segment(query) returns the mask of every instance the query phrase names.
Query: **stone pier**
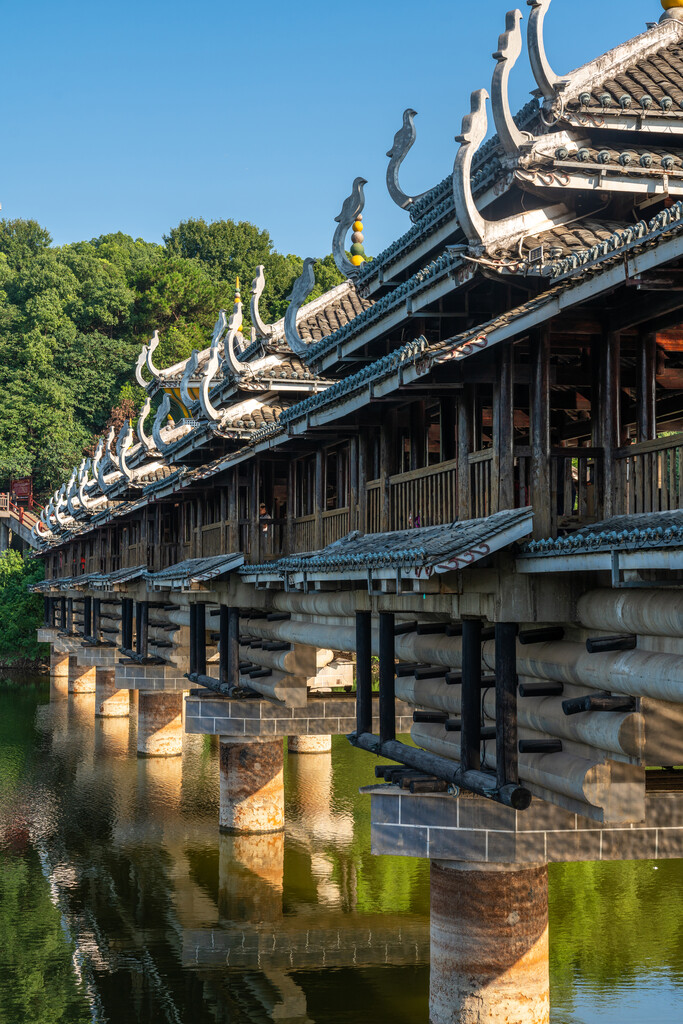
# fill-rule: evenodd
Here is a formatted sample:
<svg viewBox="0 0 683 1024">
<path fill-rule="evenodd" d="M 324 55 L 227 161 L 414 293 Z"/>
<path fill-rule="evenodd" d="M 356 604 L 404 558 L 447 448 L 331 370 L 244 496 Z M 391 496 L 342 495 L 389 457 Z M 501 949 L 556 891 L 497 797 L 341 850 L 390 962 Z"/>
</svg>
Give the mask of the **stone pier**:
<svg viewBox="0 0 683 1024">
<path fill-rule="evenodd" d="M 237 740 L 230 737 L 220 736 L 220 816 L 219 820 L 221 831 L 250 834 L 280 832 L 284 827 L 283 740 Z"/>
<path fill-rule="evenodd" d="M 71 694 L 94 694 L 96 691 L 96 668 L 93 666 L 79 664 L 79 656 L 73 653 L 69 658 L 69 673 L 68 692 Z"/>
<path fill-rule="evenodd" d="M 128 717 L 130 713 L 131 703 L 129 690 L 116 688 L 115 668 L 96 667 L 96 709 L 95 713 L 97 717 L 110 718 Z"/>
<path fill-rule="evenodd" d="M 548 884 L 546 863 L 528 866 L 482 864 L 432 860 L 430 865 L 431 887 L 431 920 L 430 1019 L 433 1024 L 508 1024 L 513 1021 L 525 1024 L 549 1024 L 548 917 Z"/>
<path fill-rule="evenodd" d="M 140 690 L 138 701 L 138 718 L 137 747 L 138 755 L 148 757 L 173 757 L 182 755 L 182 743 L 183 733 L 182 710 L 183 692 L 166 692 L 155 690 L 150 691 Z"/>
<path fill-rule="evenodd" d="M 69 689 L 69 656 L 68 652 L 59 651 L 52 647 L 50 657 L 50 672 L 51 694 L 57 697 L 64 697 L 68 695 Z"/>
<path fill-rule="evenodd" d="M 288 752 L 291 754 L 322 754 L 329 753 L 332 748 L 332 739 L 331 735 L 320 734 L 322 735 L 297 735 L 288 737 Z"/>
</svg>

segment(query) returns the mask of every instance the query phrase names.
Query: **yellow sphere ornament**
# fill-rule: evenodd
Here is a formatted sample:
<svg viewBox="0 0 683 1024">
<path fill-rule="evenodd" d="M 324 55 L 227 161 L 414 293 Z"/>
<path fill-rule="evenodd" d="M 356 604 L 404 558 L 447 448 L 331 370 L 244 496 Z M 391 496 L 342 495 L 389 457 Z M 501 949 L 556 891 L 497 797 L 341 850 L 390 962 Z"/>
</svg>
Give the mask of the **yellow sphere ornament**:
<svg viewBox="0 0 683 1024">
<path fill-rule="evenodd" d="M 662 7 L 666 10 L 677 8 L 683 8 L 683 0 L 661 0 Z"/>
<path fill-rule="evenodd" d="M 353 231 L 356 232 L 362 232 L 363 230 L 363 224 L 362 220 L 358 219 L 353 224 Z"/>
<path fill-rule="evenodd" d="M 361 255 L 351 255 L 351 261 L 354 266 L 359 267 L 365 261 Z"/>
</svg>

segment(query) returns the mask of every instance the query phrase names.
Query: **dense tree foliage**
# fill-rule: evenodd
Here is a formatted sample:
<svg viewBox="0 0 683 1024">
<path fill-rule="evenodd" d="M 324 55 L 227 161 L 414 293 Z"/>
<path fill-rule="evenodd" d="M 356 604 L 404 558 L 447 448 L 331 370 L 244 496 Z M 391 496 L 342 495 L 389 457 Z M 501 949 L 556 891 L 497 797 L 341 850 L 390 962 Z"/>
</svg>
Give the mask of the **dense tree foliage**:
<svg viewBox="0 0 683 1024">
<path fill-rule="evenodd" d="M 0 488 L 6 488 L 10 476 L 34 475 L 36 493 L 44 495 L 65 478 L 109 420 L 111 407 L 140 399 L 132 385 L 133 370 L 141 345 L 158 329 L 162 341 L 155 358 L 158 365 L 169 365 L 207 345 L 219 308 L 232 308 L 236 279 L 240 276 L 248 323 L 248 290 L 257 264 L 266 267 L 266 287 L 262 301 L 262 314 L 271 322 L 284 315 L 292 283 L 302 270 L 301 258 L 276 252 L 269 234 L 247 222 L 188 220 L 171 230 L 161 246 L 119 233 L 57 247 L 46 230 L 30 219 L 0 222 Z M 316 264 L 316 287 L 312 299 L 341 280 L 330 256 Z"/>
<path fill-rule="evenodd" d="M 49 647 L 37 643 L 36 632 L 43 622 L 43 598 L 29 592 L 27 586 L 44 578 L 44 567 L 42 562 L 24 556 L 18 551 L 11 549 L 0 554 L 0 663 L 7 664 L 34 662 L 49 654 Z"/>
</svg>

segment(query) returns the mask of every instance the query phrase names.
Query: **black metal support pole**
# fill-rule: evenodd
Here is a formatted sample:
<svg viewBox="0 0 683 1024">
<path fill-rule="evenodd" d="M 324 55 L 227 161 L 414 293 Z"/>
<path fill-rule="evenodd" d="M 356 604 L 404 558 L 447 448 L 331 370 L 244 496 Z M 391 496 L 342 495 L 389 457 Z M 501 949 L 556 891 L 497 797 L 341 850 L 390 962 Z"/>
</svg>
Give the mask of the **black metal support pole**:
<svg viewBox="0 0 683 1024">
<path fill-rule="evenodd" d="M 356 612 L 356 690 L 357 734 L 372 733 L 372 616 L 370 611 Z"/>
<path fill-rule="evenodd" d="M 83 635 L 87 638 L 92 636 L 92 598 L 87 596 L 84 599 L 84 612 Z"/>
<path fill-rule="evenodd" d="M 51 607 L 50 609 L 51 599 L 45 595 L 44 600 L 44 627 L 49 628 L 51 624 L 50 620 L 51 614 Z"/>
<path fill-rule="evenodd" d="M 65 597 L 60 598 L 60 623 L 62 632 L 66 632 L 67 626 L 67 612 L 66 610 L 67 606 Z"/>
<path fill-rule="evenodd" d="M 395 718 L 395 618 L 393 613 L 381 612 L 379 618 L 379 703 L 380 737 L 381 742 L 395 740 L 396 733 Z"/>
<path fill-rule="evenodd" d="M 122 601 L 122 648 L 126 651 L 131 651 L 133 647 L 133 600 L 125 597 Z"/>
<path fill-rule="evenodd" d="M 92 612 L 92 635 L 96 643 L 100 641 L 101 609 L 101 600 L 97 598 L 93 599 Z"/>
<path fill-rule="evenodd" d="M 497 623 L 495 627 L 496 701 L 496 742 L 497 780 L 499 786 L 518 783 L 517 708 L 517 679 L 516 646 L 518 627 L 516 623 Z"/>
<path fill-rule="evenodd" d="M 148 655 L 148 602 L 142 602 L 138 601 L 136 608 L 136 652 L 140 658 L 146 659 Z"/>
<path fill-rule="evenodd" d="M 227 686 L 231 689 L 237 686 L 239 682 L 239 609 L 222 605 L 220 605 L 220 632 L 219 636 L 220 648 L 220 682 L 223 686 Z"/>
<path fill-rule="evenodd" d="M 190 616 L 189 671 L 190 676 L 196 675 L 197 671 L 197 605 L 190 603 Z"/>
<path fill-rule="evenodd" d="M 462 683 L 461 706 L 461 763 L 463 771 L 478 771 L 481 766 L 480 742 L 481 720 L 481 681 L 482 677 L 481 664 L 481 621 L 477 619 L 465 619 L 463 623 L 462 646 Z"/>
<path fill-rule="evenodd" d="M 196 670 L 199 675 L 206 675 L 206 606 L 203 604 L 196 604 Z"/>
<path fill-rule="evenodd" d="M 72 634 L 74 626 L 73 609 L 73 598 L 67 598 L 66 607 L 67 633 Z"/>
</svg>

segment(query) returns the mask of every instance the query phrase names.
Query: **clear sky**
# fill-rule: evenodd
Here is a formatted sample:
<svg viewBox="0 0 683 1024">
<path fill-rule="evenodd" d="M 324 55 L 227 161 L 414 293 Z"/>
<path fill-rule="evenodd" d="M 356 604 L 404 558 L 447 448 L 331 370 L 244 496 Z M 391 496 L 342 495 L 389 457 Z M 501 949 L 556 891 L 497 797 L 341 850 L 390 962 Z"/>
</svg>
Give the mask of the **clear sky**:
<svg viewBox="0 0 683 1024">
<path fill-rule="evenodd" d="M 36 218 L 60 244 L 118 230 L 156 242 L 177 222 L 190 217 L 248 219 L 269 230 L 279 251 L 316 256 L 329 252 L 336 216 L 355 176 L 367 177 L 365 217 L 366 250 L 375 254 L 408 227 L 408 217 L 387 196 L 385 178 L 388 151 L 407 105 L 417 110 L 418 140 L 402 169 L 402 185 L 409 194 L 423 192 L 451 172 L 461 120 L 473 89 L 489 86 L 497 42 L 511 0 L 369 0 L 365 3 L 302 0 L 294 5 L 265 0 L 115 0 L 109 3 L 80 0 L 4 0 L 1 34 L 2 153 L 0 191 L 4 217 Z M 568 71 L 643 30 L 661 15 L 660 0 L 554 0 L 546 19 L 546 39 L 551 62 L 558 73 Z M 525 56 L 515 68 L 511 89 L 514 107 L 525 104 L 533 83 Z M 518 1 L 526 20 L 528 6 Z"/>
</svg>

